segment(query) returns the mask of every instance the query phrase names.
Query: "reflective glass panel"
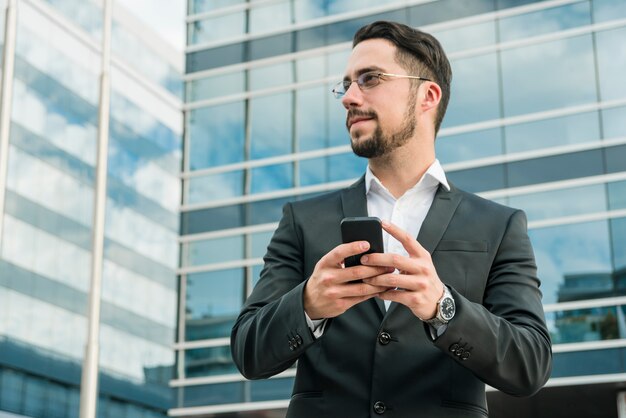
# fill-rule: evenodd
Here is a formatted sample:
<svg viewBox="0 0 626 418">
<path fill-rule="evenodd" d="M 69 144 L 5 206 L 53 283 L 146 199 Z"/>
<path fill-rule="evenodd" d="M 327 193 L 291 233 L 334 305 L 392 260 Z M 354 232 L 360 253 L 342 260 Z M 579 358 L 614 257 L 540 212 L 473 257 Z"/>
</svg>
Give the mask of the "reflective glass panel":
<svg viewBox="0 0 626 418">
<path fill-rule="evenodd" d="M 501 51 L 502 79 L 505 117 L 588 103 L 596 101 L 595 74 L 592 35 L 585 35 L 564 39 L 539 44 Z"/>
<path fill-rule="evenodd" d="M 367 159 L 359 157 L 351 153 L 344 154 L 340 154 L 327 157 L 328 163 L 328 181 L 334 181 L 349 180 L 356 179 L 364 174 L 367 166 Z"/>
<path fill-rule="evenodd" d="M 261 258 L 265 255 L 267 251 L 267 247 L 275 231 L 268 231 L 252 234 L 250 235 L 251 243 L 251 253 L 249 258 Z"/>
<path fill-rule="evenodd" d="M 291 11 L 292 6 L 291 1 L 288 0 L 277 3 L 271 4 L 264 6 L 253 6 L 249 12 L 249 33 L 255 33 L 266 32 L 289 26 L 292 22 Z"/>
<path fill-rule="evenodd" d="M 496 54 L 489 54 L 469 58 L 457 59 L 451 61 L 453 76 L 451 87 L 451 96 L 448 108 L 441 127 L 453 126 L 500 118 L 500 105 Z"/>
<path fill-rule="evenodd" d="M 191 204 L 196 203 L 206 202 L 234 197 L 243 195 L 244 181 L 245 170 L 238 170 L 221 173 L 211 174 L 204 176 L 190 178 L 186 180 L 189 188 L 185 203 Z"/>
<path fill-rule="evenodd" d="M 237 12 L 233 13 L 195 21 L 188 24 L 188 45 L 191 45 L 230 38 L 245 34 L 246 18 L 245 12 Z"/>
<path fill-rule="evenodd" d="M 335 84 L 327 84 L 326 109 L 327 107 L 328 133 L 328 146 L 333 146 L 350 145 L 350 138 L 346 126 L 346 110 L 342 105 L 340 100 L 335 99 L 331 91 L 334 85 Z"/>
<path fill-rule="evenodd" d="M 293 94 L 290 92 L 280 94 L 255 98 L 250 100 L 251 115 L 250 114 L 251 146 L 251 159 L 257 159 L 287 154 L 292 152 L 292 130 Z"/>
<path fill-rule="evenodd" d="M 258 90 L 260 89 L 286 85 L 294 82 L 294 65 L 293 61 L 286 61 L 278 64 L 254 68 L 249 70 L 250 90 Z"/>
<path fill-rule="evenodd" d="M 296 22 L 300 22 L 322 17 L 327 15 L 328 11 L 327 2 L 321 2 L 318 0 L 301 0 L 294 3 L 295 9 L 295 16 Z"/>
<path fill-rule="evenodd" d="M 522 209 L 526 212 L 529 221 L 531 221 L 590 213 L 604 212 L 606 209 L 606 204 L 605 185 L 596 185 L 549 191 L 509 197 L 509 204 L 510 206 Z"/>
<path fill-rule="evenodd" d="M 553 344 L 574 343 L 590 341 L 599 341 L 626 338 L 626 306 L 611 306 L 592 308 L 552 312 L 546 313 L 546 320 L 551 336 Z"/>
<path fill-rule="evenodd" d="M 581 300 L 611 296 L 614 290 L 612 286 L 612 268 L 609 230 L 607 221 L 594 222 L 550 227 L 530 230 L 529 233 L 535 253 L 539 276 L 542 281 L 543 303 L 548 304 L 558 302 Z"/>
<path fill-rule="evenodd" d="M 299 171 L 300 186 L 308 186 L 322 183 L 328 181 L 328 157 L 323 157 L 319 158 L 309 159 L 299 161 L 298 165 Z"/>
<path fill-rule="evenodd" d="M 587 25 L 591 23 L 590 5 L 588 1 L 586 1 L 558 7 L 550 8 L 515 16 L 499 19 L 499 33 L 501 42 L 505 42 L 518 39 L 525 38 Z"/>
<path fill-rule="evenodd" d="M 185 337 L 188 341 L 229 336 L 232 327 L 242 305 L 244 294 L 244 268 L 197 273 L 187 275 L 186 292 L 185 323 Z"/>
<path fill-rule="evenodd" d="M 238 373 L 237 369 L 232 359 L 229 346 L 214 347 L 195 349 L 190 349 L 185 351 L 185 377 L 188 378 L 219 375 L 232 374 Z"/>
<path fill-rule="evenodd" d="M 245 92 L 245 86 L 244 71 L 236 71 L 228 73 L 187 82 L 187 101 L 190 102 L 205 99 L 210 99 Z"/>
<path fill-rule="evenodd" d="M 296 91 L 296 132 L 298 143 L 298 151 L 302 152 L 324 148 L 328 145 L 327 96 L 329 93 L 325 85 L 321 86 L 304 89 L 300 89 Z"/>
<path fill-rule="evenodd" d="M 608 183 L 609 205 L 609 210 L 626 209 L 626 181 L 616 182 Z"/>
<path fill-rule="evenodd" d="M 45 0 L 58 11 L 66 17 L 78 24 L 78 25 L 92 36 L 99 40 L 101 38 L 102 28 L 102 11 L 95 2 L 76 0 Z"/>
<path fill-rule="evenodd" d="M 626 3 L 621 0 L 593 0 L 593 14 L 594 22 L 601 22 L 623 18 L 626 18 Z"/>
<path fill-rule="evenodd" d="M 599 117 L 598 112 L 587 112 L 589 113 L 578 114 L 556 118 L 505 126 L 505 130 L 506 148 L 508 152 L 518 152 L 564 145 L 587 142 L 595 142 L 600 140 L 600 134 Z"/>
<path fill-rule="evenodd" d="M 251 174 L 251 180 L 250 193 L 258 193 L 269 192 L 277 190 L 292 188 L 294 186 L 293 181 L 293 163 L 285 163 L 287 164 L 282 164 L 258 167 L 253 168 L 250 170 Z"/>
<path fill-rule="evenodd" d="M 626 218 L 619 218 L 610 220 L 611 228 L 611 234 L 613 249 L 613 257 L 615 268 L 615 276 L 618 286 L 622 293 L 626 291 Z"/>
<path fill-rule="evenodd" d="M 245 0 L 188 0 L 188 14 L 192 14 L 210 11 L 215 10 L 222 8 L 239 4 L 247 2 Z"/>
<path fill-rule="evenodd" d="M 614 107 L 616 108 L 603 109 L 602 112 L 603 137 L 608 139 L 613 138 L 626 137 L 626 125 L 623 120 L 626 120 L 626 107 Z"/>
<path fill-rule="evenodd" d="M 502 133 L 500 128 L 483 130 L 454 135 L 448 135 L 437 138 L 436 145 L 438 157 L 442 163 L 450 163 L 488 157 L 503 154 Z"/>
<path fill-rule="evenodd" d="M 442 31 L 435 31 L 430 33 L 437 38 L 444 48 L 445 52 L 448 54 L 458 51 L 468 50 L 494 44 L 496 36 L 495 25 L 494 20 L 485 22 Z"/>
<path fill-rule="evenodd" d="M 244 119 L 244 102 L 235 102 L 188 111 L 190 169 L 193 170 L 243 161 L 244 157 L 245 124 Z"/>
<path fill-rule="evenodd" d="M 553 357 L 553 368 L 551 377 L 582 376 L 605 374 L 624 373 L 626 370 L 626 348 L 612 348 L 606 349 L 555 353 Z"/>
<path fill-rule="evenodd" d="M 199 241 L 195 241 L 187 243 L 187 259 L 182 261 L 184 266 L 189 266 L 223 262 L 241 259 L 244 258 L 244 238 L 241 234 L 236 236 L 232 236 Z"/>
<path fill-rule="evenodd" d="M 319 55 L 317 56 L 302 58 L 296 60 L 296 74 L 297 81 L 308 81 L 323 78 L 326 74 L 326 66 L 327 60 L 325 55 Z"/>
<path fill-rule="evenodd" d="M 294 378 L 276 378 L 263 380 L 234 382 L 182 387 L 178 389 L 178 393 L 179 407 L 184 407 L 225 404 L 247 402 L 254 402 L 274 400 L 286 400 L 290 398 L 293 385 Z"/>
<path fill-rule="evenodd" d="M 464 190 L 475 193 L 483 191 L 503 189 L 505 186 L 505 164 L 496 164 L 496 165 L 452 171 L 446 173 L 447 178 L 456 186 Z"/>
<path fill-rule="evenodd" d="M 626 27 L 598 32 L 596 34 L 596 46 L 601 96 L 602 100 L 606 100 L 621 99 L 626 97 L 626 84 L 624 76 L 624 70 L 626 67 L 626 44 L 623 39 L 626 39 Z"/>
</svg>

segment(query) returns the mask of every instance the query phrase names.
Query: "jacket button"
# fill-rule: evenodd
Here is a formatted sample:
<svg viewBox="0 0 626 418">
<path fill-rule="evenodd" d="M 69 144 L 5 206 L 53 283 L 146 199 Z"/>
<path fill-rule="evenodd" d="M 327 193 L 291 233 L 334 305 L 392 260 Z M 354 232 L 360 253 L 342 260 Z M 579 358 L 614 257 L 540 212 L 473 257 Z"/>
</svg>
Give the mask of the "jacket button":
<svg viewBox="0 0 626 418">
<path fill-rule="evenodd" d="M 379 401 L 376 401 L 373 407 L 375 412 L 378 414 L 384 414 L 384 413 L 386 410 L 386 406 L 383 402 Z"/>
<path fill-rule="evenodd" d="M 471 353 L 469 351 L 465 351 L 461 356 L 461 360 L 466 360 L 470 357 Z"/>
<path fill-rule="evenodd" d="M 385 332 L 381 332 L 379 335 L 378 339 L 379 343 L 383 345 L 387 345 L 391 340 L 391 336 L 389 333 Z"/>
<path fill-rule="evenodd" d="M 460 347 L 461 346 L 457 343 L 453 343 L 449 348 L 450 352 L 455 353 Z"/>
</svg>

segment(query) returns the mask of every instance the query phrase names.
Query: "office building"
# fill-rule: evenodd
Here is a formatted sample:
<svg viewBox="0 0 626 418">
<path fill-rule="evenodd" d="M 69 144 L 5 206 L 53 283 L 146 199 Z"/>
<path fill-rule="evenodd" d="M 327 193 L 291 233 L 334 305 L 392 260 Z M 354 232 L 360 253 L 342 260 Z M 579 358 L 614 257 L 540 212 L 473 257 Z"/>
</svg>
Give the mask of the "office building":
<svg viewBox="0 0 626 418">
<path fill-rule="evenodd" d="M 81 369 L 87 334 L 86 317 L 90 277 L 99 91 L 103 25 L 102 0 L 20 0 L 16 3 L 17 13 L 15 53 L 7 57 L 14 62 L 13 99 L 10 111 L 10 141 L 5 196 L 0 263 L 0 417 L 78 418 Z M 175 359 L 172 347 L 175 337 L 179 222 L 182 115 L 182 55 L 117 1 L 113 6 L 111 84 L 107 191 L 101 316 L 98 418 L 165 418 L 174 398 L 170 385 Z M 7 1 L 0 1 L 2 8 L 1 42 L 4 50 L 4 14 Z"/>
</svg>

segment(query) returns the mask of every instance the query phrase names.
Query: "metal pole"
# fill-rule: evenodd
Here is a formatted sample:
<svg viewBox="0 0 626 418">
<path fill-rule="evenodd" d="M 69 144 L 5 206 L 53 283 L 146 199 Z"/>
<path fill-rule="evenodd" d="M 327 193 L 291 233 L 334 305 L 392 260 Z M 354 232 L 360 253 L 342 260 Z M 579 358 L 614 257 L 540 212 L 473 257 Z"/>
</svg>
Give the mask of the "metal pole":
<svg viewBox="0 0 626 418">
<path fill-rule="evenodd" d="M 102 63 L 100 79 L 100 86 L 97 159 L 96 166 L 96 181 L 94 193 L 94 205 L 91 280 L 89 296 L 88 327 L 88 333 L 83 364 L 80 403 L 80 418 L 95 418 L 98 395 L 99 336 L 100 326 L 100 314 L 104 235 L 107 179 L 107 159 L 109 128 L 110 86 L 109 76 L 110 66 L 111 14 L 112 0 L 103 0 L 103 7 Z"/>
<path fill-rule="evenodd" d="M 5 25 L 4 44 L 2 68 L 2 75 L 0 99 L 0 252 L 2 247 L 4 212 L 5 205 L 6 187 L 8 172 L 8 158 L 11 116 L 12 102 L 12 94 L 16 37 L 16 20 L 17 22 L 16 0 L 8 0 L 5 12 Z"/>
</svg>

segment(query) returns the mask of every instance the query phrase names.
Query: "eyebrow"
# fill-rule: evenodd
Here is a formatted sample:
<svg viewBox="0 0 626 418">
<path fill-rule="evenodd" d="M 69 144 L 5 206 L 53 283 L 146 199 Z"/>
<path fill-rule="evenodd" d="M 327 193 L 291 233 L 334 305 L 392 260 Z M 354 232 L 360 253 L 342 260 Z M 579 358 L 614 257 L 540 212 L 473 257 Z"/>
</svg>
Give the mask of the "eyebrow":
<svg viewBox="0 0 626 418">
<path fill-rule="evenodd" d="M 357 77 L 361 75 L 362 74 L 370 72 L 385 72 L 383 69 L 377 66 L 369 66 L 360 69 L 356 71 L 356 75 Z M 348 75 L 344 75 L 343 81 L 350 81 L 352 80 Z"/>
</svg>

